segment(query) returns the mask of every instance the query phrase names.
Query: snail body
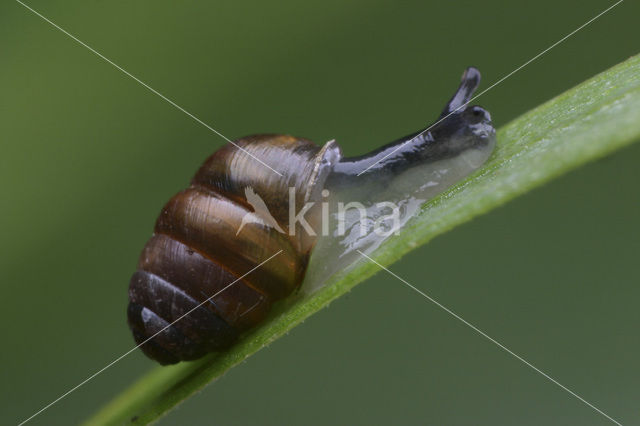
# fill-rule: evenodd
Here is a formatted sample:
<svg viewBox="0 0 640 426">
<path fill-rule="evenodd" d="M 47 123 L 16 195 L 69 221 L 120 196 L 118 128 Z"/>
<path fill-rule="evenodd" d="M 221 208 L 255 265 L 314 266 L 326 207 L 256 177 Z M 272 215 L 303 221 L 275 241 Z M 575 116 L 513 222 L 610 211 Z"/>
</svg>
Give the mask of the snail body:
<svg viewBox="0 0 640 426">
<path fill-rule="evenodd" d="M 321 147 L 306 139 L 285 135 L 256 135 L 237 140 L 234 145 L 226 145 L 208 158 L 198 171 L 188 188 L 174 196 L 163 208 L 156 222 L 153 235 L 144 248 L 129 287 L 128 322 L 135 340 L 146 355 L 162 364 L 170 364 L 199 358 L 209 352 L 226 349 L 233 344 L 241 334 L 263 321 L 274 302 L 287 297 L 299 288 L 305 276 L 312 251 L 319 244 L 326 254 L 336 244 L 357 246 L 347 240 L 319 237 L 314 231 L 327 216 L 319 204 L 331 192 L 331 199 L 358 200 L 371 208 L 375 199 L 392 199 L 402 202 L 428 199 L 479 167 L 488 157 L 495 143 L 495 134 L 489 114 L 479 107 L 465 107 L 479 83 L 479 72 L 470 67 L 463 76 L 461 85 L 441 115 L 441 120 L 427 130 L 410 135 L 362 157 L 343 158 L 337 144 L 332 141 Z M 310 205 L 303 220 L 295 221 L 292 203 L 296 209 Z M 280 175 L 256 162 L 255 158 L 275 167 Z M 421 181 L 417 190 L 402 182 Z M 406 209 L 406 220 L 412 214 L 411 209 Z M 276 254 L 272 261 L 263 262 Z"/>
</svg>

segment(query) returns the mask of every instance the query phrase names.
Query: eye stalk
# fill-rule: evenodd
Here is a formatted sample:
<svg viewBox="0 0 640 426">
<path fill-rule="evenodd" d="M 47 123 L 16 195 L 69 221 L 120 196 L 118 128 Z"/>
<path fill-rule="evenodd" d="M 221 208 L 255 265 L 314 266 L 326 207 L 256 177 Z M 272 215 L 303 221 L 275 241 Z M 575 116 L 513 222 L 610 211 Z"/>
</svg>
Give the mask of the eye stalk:
<svg viewBox="0 0 640 426">
<path fill-rule="evenodd" d="M 463 109 L 471 100 L 481 81 L 481 75 L 478 69 L 469 66 L 462 75 L 460 86 L 442 112 L 441 117 L 445 116 Z"/>
</svg>

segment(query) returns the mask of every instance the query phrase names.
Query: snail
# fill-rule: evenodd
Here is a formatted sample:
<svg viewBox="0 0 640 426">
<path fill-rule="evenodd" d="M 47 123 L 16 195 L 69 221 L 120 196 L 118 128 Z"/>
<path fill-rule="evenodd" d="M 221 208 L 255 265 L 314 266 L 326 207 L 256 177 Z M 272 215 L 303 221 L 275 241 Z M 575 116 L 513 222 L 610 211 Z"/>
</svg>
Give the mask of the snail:
<svg viewBox="0 0 640 426">
<path fill-rule="evenodd" d="M 460 86 L 434 125 L 384 146 L 363 157 L 344 158 L 334 140 L 321 147 L 306 139 L 285 135 L 262 134 L 242 138 L 214 152 L 198 170 L 189 187 L 176 195 L 164 206 L 156 222 L 153 235 L 144 248 L 129 287 L 128 323 L 136 341 L 146 355 L 163 365 L 197 359 L 210 352 L 227 349 L 245 332 L 264 320 L 274 302 L 284 299 L 299 289 L 307 271 L 311 254 L 319 240 L 338 241 L 323 244 L 354 244 L 353 240 L 319 236 L 314 231 L 326 215 L 326 211 L 313 203 L 325 199 L 330 192 L 334 200 L 355 200 L 371 208 L 373 200 L 423 201 L 436 195 L 480 167 L 490 155 L 495 144 L 495 133 L 489 112 L 478 106 L 467 106 L 480 82 L 480 74 L 476 68 L 468 68 L 463 74 Z M 312 207 L 297 216 L 291 205 Z M 280 174 L 258 163 L 255 158 L 275 168 Z"/>
</svg>

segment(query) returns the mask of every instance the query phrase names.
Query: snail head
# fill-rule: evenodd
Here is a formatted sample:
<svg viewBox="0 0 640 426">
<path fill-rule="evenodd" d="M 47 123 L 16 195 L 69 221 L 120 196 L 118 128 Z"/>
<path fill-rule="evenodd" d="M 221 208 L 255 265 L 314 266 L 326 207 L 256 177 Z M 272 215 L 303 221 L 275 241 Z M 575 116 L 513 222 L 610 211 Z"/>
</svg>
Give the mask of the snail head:
<svg viewBox="0 0 640 426">
<path fill-rule="evenodd" d="M 495 145 L 495 129 L 492 124 L 490 113 L 482 107 L 474 105 L 469 105 L 473 98 L 474 93 L 480 84 L 481 76 L 479 71 L 473 67 L 468 67 L 463 74 L 459 87 L 442 112 L 438 120 L 431 130 L 435 140 L 442 144 L 446 145 L 446 150 L 450 152 L 462 152 L 470 149 L 484 151 L 488 157 Z"/>
</svg>

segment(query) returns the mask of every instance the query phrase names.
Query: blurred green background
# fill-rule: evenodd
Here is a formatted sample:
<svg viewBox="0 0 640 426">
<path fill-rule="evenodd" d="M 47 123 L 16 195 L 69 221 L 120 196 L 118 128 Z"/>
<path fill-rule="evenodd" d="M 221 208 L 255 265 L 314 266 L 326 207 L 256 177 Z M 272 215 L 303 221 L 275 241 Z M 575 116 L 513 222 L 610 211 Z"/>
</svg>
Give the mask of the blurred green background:
<svg viewBox="0 0 640 426">
<path fill-rule="evenodd" d="M 223 144 L 222 140 L 12 0 L 0 4 L 0 164 L 1 206 L 0 283 L 1 287 L 0 424 L 16 424 L 133 346 L 125 318 L 128 279 L 162 205 L 186 184 L 205 157 Z M 425 1 L 220 2 L 32 0 L 28 4 L 230 138 L 261 132 L 290 133 L 323 142 L 336 137 L 347 155 L 355 155 L 423 127 L 435 120 L 468 64 L 479 67 L 488 86 L 613 3 L 603 0 L 575 2 Z M 638 256 L 640 249 L 639 144 L 557 180 L 412 252 L 392 269 L 624 424 L 640 424 L 640 326 Z M 159 424 L 272 424 L 605 425 L 606 419 L 387 275 L 379 274 L 170 413 Z M 589 77 L 640 52 L 637 28 L 638 2 L 627 1 L 481 98 L 499 126 Z M 34 425 L 74 424 L 80 421 L 154 365 L 137 351 L 33 420 Z"/>
</svg>

